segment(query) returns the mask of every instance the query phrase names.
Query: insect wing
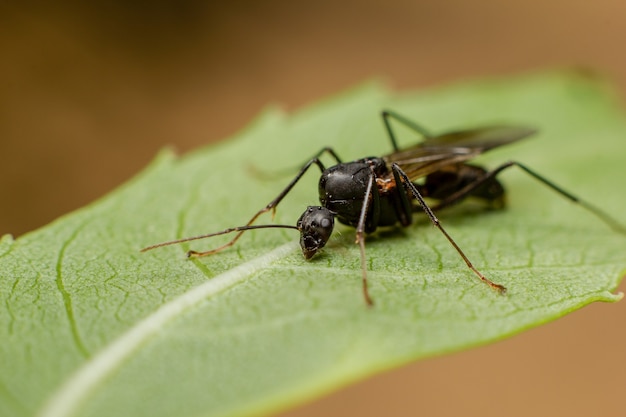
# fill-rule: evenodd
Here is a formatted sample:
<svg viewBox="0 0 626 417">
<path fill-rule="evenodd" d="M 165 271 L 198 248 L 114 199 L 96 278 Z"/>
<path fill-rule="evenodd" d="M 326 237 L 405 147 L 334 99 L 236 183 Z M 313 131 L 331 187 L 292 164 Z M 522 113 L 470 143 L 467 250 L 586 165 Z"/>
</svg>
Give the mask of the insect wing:
<svg viewBox="0 0 626 417">
<path fill-rule="evenodd" d="M 437 171 L 446 166 L 471 160 L 477 156 L 494 148 L 514 142 L 536 133 L 536 129 L 516 126 L 494 126 L 489 127 L 458 131 L 454 131 L 430 138 L 416 145 L 382 157 L 387 164 L 397 163 L 404 172 L 412 179 L 416 179 Z"/>
</svg>

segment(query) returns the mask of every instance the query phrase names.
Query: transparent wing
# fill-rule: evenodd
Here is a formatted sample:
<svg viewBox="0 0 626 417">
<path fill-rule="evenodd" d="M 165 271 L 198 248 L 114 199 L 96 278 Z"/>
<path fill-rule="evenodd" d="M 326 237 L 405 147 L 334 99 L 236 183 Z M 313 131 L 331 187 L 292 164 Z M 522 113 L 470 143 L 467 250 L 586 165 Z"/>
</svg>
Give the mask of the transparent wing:
<svg viewBox="0 0 626 417">
<path fill-rule="evenodd" d="M 430 138 L 414 146 L 387 155 L 383 157 L 387 164 L 397 163 L 404 172 L 412 179 L 416 179 L 437 171 L 446 166 L 467 161 L 491 149 L 517 141 L 536 133 L 535 129 L 517 126 L 493 126 L 481 128 L 451 132 Z"/>
</svg>

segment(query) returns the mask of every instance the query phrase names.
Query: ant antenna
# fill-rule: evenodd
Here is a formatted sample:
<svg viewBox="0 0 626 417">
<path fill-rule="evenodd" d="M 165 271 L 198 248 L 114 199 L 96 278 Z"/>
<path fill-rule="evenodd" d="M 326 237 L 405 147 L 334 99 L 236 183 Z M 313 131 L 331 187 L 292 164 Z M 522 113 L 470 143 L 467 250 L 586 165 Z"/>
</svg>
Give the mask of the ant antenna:
<svg viewBox="0 0 626 417">
<path fill-rule="evenodd" d="M 269 225 L 252 225 L 235 227 L 226 229 L 222 231 L 213 233 L 179 239 L 160 243 L 148 246 L 140 250 L 144 252 L 157 248 L 190 241 L 203 239 L 226 234 L 234 232 L 241 232 L 249 230 L 257 229 L 270 228 L 283 228 L 299 230 L 297 226 L 289 225 L 279 225 L 271 224 Z M 191 251 L 190 255 L 195 252 Z"/>
</svg>

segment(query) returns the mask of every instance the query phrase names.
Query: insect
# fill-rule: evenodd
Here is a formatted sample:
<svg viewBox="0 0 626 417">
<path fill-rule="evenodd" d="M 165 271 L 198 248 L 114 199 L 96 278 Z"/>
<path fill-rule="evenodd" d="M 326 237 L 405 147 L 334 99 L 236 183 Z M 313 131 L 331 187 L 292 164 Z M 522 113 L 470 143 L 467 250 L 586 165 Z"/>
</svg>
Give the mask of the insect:
<svg viewBox="0 0 626 417">
<path fill-rule="evenodd" d="M 489 171 L 480 166 L 468 163 L 473 158 L 492 149 L 520 140 L 536 133 L 535 129 L 519 126 L 491 126 L 433 135 L 428 130 L 400 114 L 385 109 L 382 117 L 393 151 L 383 157 L 368 157 L 344 163 L 332 148 L 326 147 L 317 152 L 300 170 L 280 194 L 250 218 L 244 226 L 228 228 L 222 231 L 155 244 L 141 250 L 145 251 L 168 245 L 232 233 L 237 233 L 228 243 L 205 252 L 189 251 L 188 257 L 199 257 L 214 254 L 234 245 L 245 231 L 264 228 L 294 229 L 300 232 L 300 245 L 305 259 L 309 260 L 326 244 L 334 229 L 335 219 L 356 229 L 355 243 L 359 245 L 362 276 L 362 291 L 367 306 L 374 305 L 368 291 L 365 246 L 365 235 L 373 232 L 379 227 L 399 225 L 407 228 L 412 222 L 414 212 L 423 211 L 454 248 L 470 270 L 483 282 L 501 294 L 507 289 L 485 277 L 472 263 L 460 247 L 444 228 L 434 213 L 441 209 L 458 203 L 468 197 L 474 197 L 493 207 L 504 207 L 505 190 L 496 177 L 501 172 L 511 167 L 517 167 L 562 196 L 580 205 L 620 232 L 626 233 L 625 229 L 615 220 L 600 209 L 582 200 L 519 162 L 509 161 Z M 319 192 L 320 205 L 307 207 L 294 226 L 277 224 L 253 225 L 260 215 L 270 211 L 274 214 L 277 206 L 314 164 L 320 169 Z M 399 148 L 391 123 L 392 119 L 424 137 L 422 142 L 406 148 Z M 337 163 L 327 168 L 319 158 L 326 153 Z M 436 201 L 432 207 L 427 204 L 425 198 Z"/>
</svg>

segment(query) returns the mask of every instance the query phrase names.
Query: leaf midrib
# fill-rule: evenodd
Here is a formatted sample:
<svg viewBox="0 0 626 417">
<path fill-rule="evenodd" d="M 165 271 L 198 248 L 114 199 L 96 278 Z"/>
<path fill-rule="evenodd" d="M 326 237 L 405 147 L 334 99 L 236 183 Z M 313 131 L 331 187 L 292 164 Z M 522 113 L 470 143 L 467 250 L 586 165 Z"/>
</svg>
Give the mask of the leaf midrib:
<svg viewBox="0 0 626 417">
<path fill-rule="evenodd" d="M 182 294 L 170 302 L 165 304 L 121 335 L 80 367 L 61 387 L 51 398 L 38 415 L 40 417 L 67 417 L 75 414 L 80 407 L 97 387 L 99 382 L 104 380 L 112 374 L 126 360 L 138 349 L 160 331 L 164 325 L 206 299 L 219 294 L 260 270 L 265 268 L 291 254 L 297 247 L 297 242 L 289 242 L 265 254 L 214 277 L 202 284 Z M 207 273 L 200 268 L 203 274 Z"/>
</svg>

